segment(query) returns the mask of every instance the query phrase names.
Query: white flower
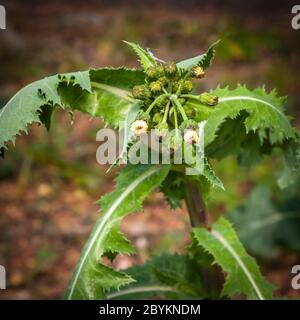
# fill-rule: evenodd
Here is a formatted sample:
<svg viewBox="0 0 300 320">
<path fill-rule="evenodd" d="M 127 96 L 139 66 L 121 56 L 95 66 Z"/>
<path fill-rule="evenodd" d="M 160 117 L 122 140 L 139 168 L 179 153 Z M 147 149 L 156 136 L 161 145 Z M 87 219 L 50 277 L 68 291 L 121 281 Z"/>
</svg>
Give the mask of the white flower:
<svg viewBox="0 0 300 320">
<path fill-rule="evenodd" d="M 196 131 L 191 129 L 189 129 L 185 131 L 184 136 L 184 141 L 189 144 L 194 144 L 198 142 L 198 136 Z"/>
<path fill-rule="evenodd" d="M 143 134 L 147 133 L 148 129 L 148 125 L 146 121 L 142 120 L 137 120 L 133 122 L 130 129 L 136 136 L 139 136 Z"/>
</svg>

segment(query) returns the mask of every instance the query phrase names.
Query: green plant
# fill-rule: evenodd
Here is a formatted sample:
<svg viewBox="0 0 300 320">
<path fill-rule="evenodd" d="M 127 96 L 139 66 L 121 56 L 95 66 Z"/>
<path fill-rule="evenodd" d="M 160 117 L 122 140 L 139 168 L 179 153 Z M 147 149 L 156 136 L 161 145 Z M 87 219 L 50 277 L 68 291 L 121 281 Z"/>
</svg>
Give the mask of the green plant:
<svg viewBox="0 0 300 320">
<path fill-rule="evenodd" d="M 192 162 L 179 164 L 128 164 L 116 178 L 116 190 L 100 198 L 101 215 L 83 249 L 82 254 L 65 293 L 65 299 L 88 299 L 161 296 L 165 298 L 213 298 L 243 296 L 250 299 L 272 299 L 274 287 L 264 279 L 254 259 L 246 253 L 232 226 L 225 218 L 221 218 L 212 225 L 208 224 L 205 204 L 214 188 L 223 188 L 223 184 L 215 174 L 210 164 L 209 159 L 221 159 L 229 155 L 236 155 L 241 163 L 249 165 L 257 162 L 265 155 L 271 155 L 274 149 L 280 149 L 285 158 L 286 167 L 280 182 L 285 186 L 298 168 L 299 153 L 298 144 L 298 135 L 291 125 L 283 110 L 286 99 L 278 96 L 275 90 L 268 93 L 263 87 L 250 90 L 245 85 L 239 85 L 235 88 L 221 87 L 200 94 L 192 94 L 193 82 L 203 78 L 214 56 L 217 43 L 213 44 L 206 53 L 177 63 L 171 62 L 165 63 L 135 43 L 125 42 L 133 48 L 139 57 L 142 69 L 104 68 L 52 76 L 32 83 L 17 93 L 0 111 L 0 147 L 4 153 L 7 141 L 12 141 L 33 122 L 44 123 L 49 130 L 52 112 L 59 106 L 71 113 L 77 110 L 95 117 L 101 117 L 106 124 L 116 128 L 124 126 L 126 133 L 124 146 L 119 160 L 124 159 L 131 144 L 150 129 L 155 129 L 158 137 L 164 137 L 164 130 L 173 130 L 167 139 L 167 144 L 173 151 L 182 146 L 191 149 Z M 113 259 L 118 254 L 132 254 L 135 250 L 120 231 L 120 223 L 125 215 L 140 210 L 143 200 L 156 188 L 163 192 L 171 207 L 175 208 L 186 202 L 192 227 L 190 244 L 185 256 L 164 256 L 156 258 L 142 266 L 119 272 L 104 264 L 103 256 Z M 195 175 L 185 175 L 185 169 L 194 165 L 199 155 L 196 148 L 201 137 L 196 130 L 200 121 L 206 121 L 204 132 L 205 155 L 202 166 Z M 225 273 L 225 277 L 220 271 L 220 267 Z"/>
</svg>

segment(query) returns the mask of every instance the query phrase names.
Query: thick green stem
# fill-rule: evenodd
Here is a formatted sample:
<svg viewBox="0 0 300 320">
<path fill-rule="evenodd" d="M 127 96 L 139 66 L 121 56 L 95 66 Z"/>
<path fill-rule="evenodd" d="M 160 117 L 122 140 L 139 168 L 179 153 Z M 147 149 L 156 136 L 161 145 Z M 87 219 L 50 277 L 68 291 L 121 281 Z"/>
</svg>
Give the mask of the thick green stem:
<svg viewBox="0 0 300 320">
<path fill-rule="evenodd" d="M 199 95 L 185 94 L 181 94 L 180 97 L 184 98 L 188 98 L 192 99 L 200 101 L 199 100 Z"/>
<path fill-rule="evenodd" d="M 187 207 L 189 214 L 190 220 L 192 227 L 198 227 L 202 226 L 202 227 L 207 225 L 207 213 L 205 207 L 204 201 L 203 200 L 198 186 L 192 182 L 186 180 L 185 185 L 185 199 Z"/>
</svg>

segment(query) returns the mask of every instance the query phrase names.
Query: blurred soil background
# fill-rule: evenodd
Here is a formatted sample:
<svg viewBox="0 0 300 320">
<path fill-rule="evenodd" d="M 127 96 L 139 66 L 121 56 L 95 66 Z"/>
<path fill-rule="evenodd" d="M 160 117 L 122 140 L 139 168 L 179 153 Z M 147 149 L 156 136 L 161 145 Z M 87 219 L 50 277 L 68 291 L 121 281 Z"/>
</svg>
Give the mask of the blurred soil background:
<svg viewBox="0 0 300 320">
<path fill-rule="evenodd" d="M 1 2 L 7 9 L 7 31 L 0 30 L 0 107 L 18 89 L 30 82 L 51 74 L 80 70 L 95 67 L 127 65 L 132 67 L 138 66 L 135 54 L 122 43 L 123 39 L 138 42 L 143 46 L 151 48 L 155 54 L 163 59 L 175 61 L 202 53 L 215 40 L 222 39 L 215 61 L 203 84 L 203 90 L 222 84 L 234 85 L 238 82 L 247 83 L 251 88 L 264 83 L 267 88 L 276 87 L 281 95 L 289 95 L 288 111 L 294 118 L 293 123 L 299 128 L 300 120 L 299 106 L 300 102 L 300 30 L 296 31 L 291 28 L 291 1 L 260 2 L 230 1 L 39 1 L 13 1 Z M 32 125 L 29 134 L 18 138 L 15 148 L 11 147 L 4 160 L 0 159 L 0 263 L 7 269 L 7 290 L 0 291 L 0 299 L 49 299 L 61 297 L 80 254 L 81 249 L 99 213 L 95 201 L 103 194 L 113 189 L 116 170 L 105 175 L 106 168 L 97 164 L 95 156 L 98 145 L 95 139 L 96 131 L 103 126 L 100 121 L 76 113 L 73 126 L 68 115 L 59 111 L 55 113 L 50 134 L 42 126 Z M 114 262 L 115 267 L 121 269 L 143 262 L 153 255 L 165 252 L 182 252 L 188 242 L 189 222 L 185 210 L 171 211 L 160 193 L 156 193 L 146 201 L 144 212 L 131 215 L 125 219 L 122 228 L 124 232 L 137 248 L 137 254 L 132 256 L 119 256 Z M 235 159 L 231 158 L 215 164 L 217 173 L 224 182 L 227 192 L 215 191 L 209 205 L 212 219 L 232 209 L 248 195 L 258 182 L 276 189 L 276 171 L 279 165 L 275 160 L 267 159 L 249 170 L 239 168 Z M 276 259 L 259 261 L 267 278 L 278 285 L 277 295 L 300 298 L 300 292 L 291 288 L 291 267 L 299 262 L 299 253 L 283 250 Z"/>
</svg>

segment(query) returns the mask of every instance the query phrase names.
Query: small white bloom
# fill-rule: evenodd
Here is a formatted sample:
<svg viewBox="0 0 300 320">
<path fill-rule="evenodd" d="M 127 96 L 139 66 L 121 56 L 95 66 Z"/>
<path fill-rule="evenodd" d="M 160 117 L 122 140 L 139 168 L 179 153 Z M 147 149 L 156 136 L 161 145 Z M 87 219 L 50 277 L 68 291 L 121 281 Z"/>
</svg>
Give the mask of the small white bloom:
<svg viewBox="0 0 300 320">
<path fill-rule="evenodd" d="M 148 129 L 148 125 L 146 121 L 142 120 L 137 120 L 133 122 L 130 129 L 136 136 L 139 136 L 143 134 L 147 133 Z"/>
<path fill-rule="evenodd" d="M 184 141 L 189 144 L 194 144 L 198 142 L 198 136 L 196 131 L 191 129 L 189 129 L 185 131 L 184 136 Z"/>
</svg>

